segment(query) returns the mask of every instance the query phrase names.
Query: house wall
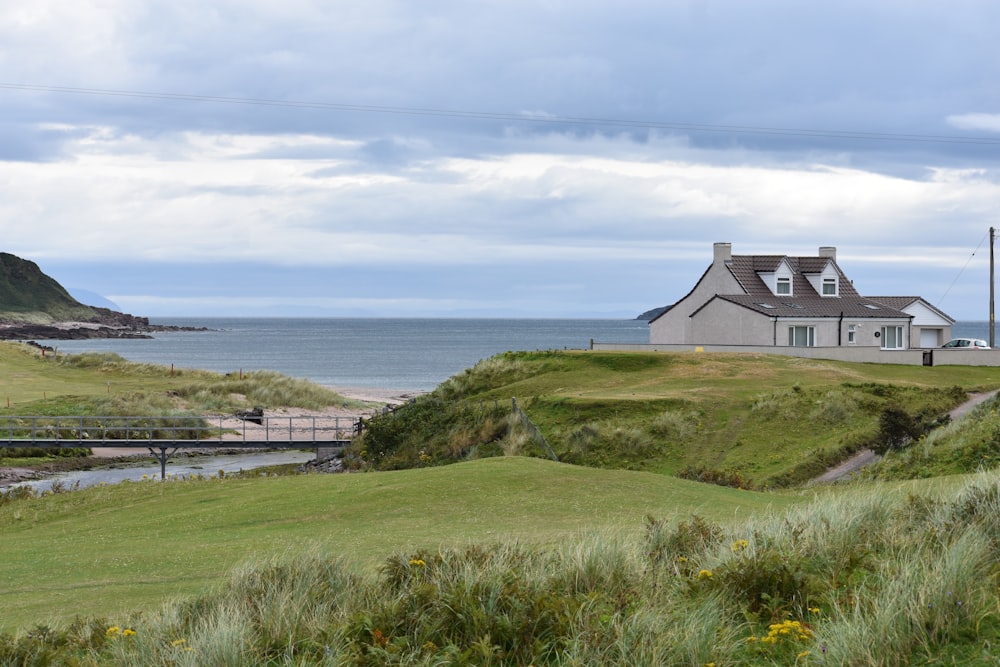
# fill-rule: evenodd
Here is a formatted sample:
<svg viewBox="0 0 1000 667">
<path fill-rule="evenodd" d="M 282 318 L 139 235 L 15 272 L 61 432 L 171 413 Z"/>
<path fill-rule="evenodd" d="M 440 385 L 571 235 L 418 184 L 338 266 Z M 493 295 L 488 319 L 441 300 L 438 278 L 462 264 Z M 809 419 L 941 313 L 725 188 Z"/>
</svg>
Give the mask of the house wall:
<svg viewBox="0 0 1000 667">
<path fill-rule="evenodd" d="M 597 351 L 646 352 L 729 353 L 743 353 L 776 354 L 796 357 L 870 363 L 879 363 L 905 365 L 940 366 L 946 365 L 967 366 L 1000 367 L 1000 350 L 921 350 L 917 349 L 899 350 L 882 350 L 874 346 L 856 347 L 791 347 L 720 345 L 668 345 L 605 343 L 594 342 L 590 349 Z"/>
<path fill-rule="evenodd" d="M 690 338 L 684 343 L 702 345 L 732 345 L 736 340 L 742 345 L 788 347 L 789 327 L 804 326 L 813 328 L 815 347 L 852 346 L 882 348 L 881 332 L 882 326 L 903 326 L 903 349 L 911 347 L 908 322 L 896 319 L 878 320 L 874 319 L 826 318 L 773 318 L 755 311 L 721 299 L 713 299 L 691 317 Z M 854 344 L 848 343 L 848 331 L 850 324 L 856 327 Z"/>
<path fill-rule="evenodd" d="M 774 345 L 774 324 L 772 319 L 741 306 L 719 299 L 713 299 L 690 318 L 690 338 L 684 342 L 714 345 L 732 344 L 735 340 L 748 345 Z"/>
<path fill-rule="evenodd" d="M 725 265 L 725 261 L 731 258 L 731 246 L 727 244 L 716 244 L 714 261 L 691 292 L 675 304 L 665 313 L 649 323 L 650 344 L 676 344 L 689 343 L 695 340 L 692 333 L 690 315 L 716 295 L 742 293 L 742 289 Z"/>
</svg>

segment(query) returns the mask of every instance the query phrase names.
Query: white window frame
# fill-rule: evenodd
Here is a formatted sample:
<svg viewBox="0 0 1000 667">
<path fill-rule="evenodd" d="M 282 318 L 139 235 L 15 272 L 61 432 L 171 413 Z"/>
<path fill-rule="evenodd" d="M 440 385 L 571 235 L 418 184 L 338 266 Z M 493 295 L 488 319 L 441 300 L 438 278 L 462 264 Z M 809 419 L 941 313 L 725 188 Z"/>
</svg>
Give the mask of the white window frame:
<svg viewBox="0 0 1000 667">
<path fill-rule="evenodd" d="M 838 295 L 838 287 L 839 287 L 837 278 L 833 277 L 824 277 L 822 280 L 822 286 L 821 295 L 825 297 L 834 297 Z M 829 292 L 828 288 L 832 288 Z"/>
<path fill-rule="evenodd" d="M 775 295 L 792 296 L 792 277 L 778 276 L 775 283 Z M 786 288 L 785 292 L 782 288 Z"/>
<path fill-rule="evenodd" d="M 849 324 L 847 331 L 847 341 L 849 345 L 855 345 L 856 343 L 857 325 L 853 324 Z"/>
<path fill-rule="evenodd" d="M 788 346 L 793 347 L 815 347 L 815 327 L 806 325 L 790 325 L 788 328 Z M 799 344 L 799 332 L 805 337 L 805 344 Z"/>
<path fill-rule="evenodd" d="M 899 325 L 885 325 L 881 327 L 881 349 L 886 350 L 899 350 L 904 349 L 904 345 L 903 326 Z M 889 346 L 890 330 L 892 330 L 893 346 Z"/>
</svg>

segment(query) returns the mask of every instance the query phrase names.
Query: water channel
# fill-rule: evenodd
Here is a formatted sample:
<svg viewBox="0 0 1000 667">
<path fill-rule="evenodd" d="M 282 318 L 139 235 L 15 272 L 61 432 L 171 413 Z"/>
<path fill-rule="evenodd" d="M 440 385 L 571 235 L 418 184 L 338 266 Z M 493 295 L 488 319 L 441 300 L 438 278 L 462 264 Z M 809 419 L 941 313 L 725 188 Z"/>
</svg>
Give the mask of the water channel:
<svg viewBox="0 0 1000 667">
<path fill-rule="evenodd" d="M 168 459 L 166 470 L 168 479 L 181 479 L 194 476 L 213 477 L 223 474 L 234 473 L 275 465 L 307 462 L 315 458 L 315 451 L 290 451 L 250 452 L 245 454 L 202 456 L 179 456 Z M 39 492 L 51 490 L 56 482 L 66 489 L 81 488 L 103 484 L 114 484 L 126 481 L 159 480 L 161 470 L 159 462 L 150 455 L 148 464 L 140 461 L 125 463 L 115 463 L 109 460 L 109 466 L 87 470 L 71 471 L 54 474 L 43 479 L 21 482 L 5 488 L 28 486 Z"/>
</svg>

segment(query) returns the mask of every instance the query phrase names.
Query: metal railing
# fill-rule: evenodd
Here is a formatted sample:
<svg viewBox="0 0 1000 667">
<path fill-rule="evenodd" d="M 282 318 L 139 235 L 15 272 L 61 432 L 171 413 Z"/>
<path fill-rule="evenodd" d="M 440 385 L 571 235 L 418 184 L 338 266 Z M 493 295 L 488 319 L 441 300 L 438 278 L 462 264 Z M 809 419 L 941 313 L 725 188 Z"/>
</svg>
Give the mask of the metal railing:
<svg viewBox="0 0 1000 667">
<path fill-rule="evenodd" d="M 344 444 L 360 433 L 361 420 L 353 417 L 293 416 L 261 416 L 241 417 L 229 415 L 206 416 L 59 416 L 14 415 L 0 417 L 0 447 L 146 447 L 150 446 L 286 448 Z"/>
</svg>

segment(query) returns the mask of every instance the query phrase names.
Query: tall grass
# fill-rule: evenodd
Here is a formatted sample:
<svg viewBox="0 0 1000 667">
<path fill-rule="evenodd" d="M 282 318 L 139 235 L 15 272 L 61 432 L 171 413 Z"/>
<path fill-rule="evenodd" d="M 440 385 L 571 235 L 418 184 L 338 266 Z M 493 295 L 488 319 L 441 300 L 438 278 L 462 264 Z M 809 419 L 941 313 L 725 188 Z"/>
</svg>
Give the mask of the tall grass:
<svg viewBox="0 0 1000 667">
<path fill-rule="evenodd" d="M 221 665 L 846 665 L 889 667 L 914 664 L 950 664 L 971 655 L 987 655 L 1000 636 L 996 591 L 1000 559 L 1000 476 L 982 474 L 959 492 L 941 498 L 871 490 L 818 498 L 811 506 L 725 526 L 693 516 L 680 522 L 649 517 L 642 538 L 606 533 L 580 536 L 553 548 L 528 547 L 513 541 L 446 549 L 420 549 L 388 557 L 378 572 L 358 573 L 343 559 L 314 549 L 246 564 L 232 572 L 229 579 L 200 596 L 122 619 L 84 619 L 64 629 L 38 629 L 0 638 L 0 664 Z"/>
</svg>

